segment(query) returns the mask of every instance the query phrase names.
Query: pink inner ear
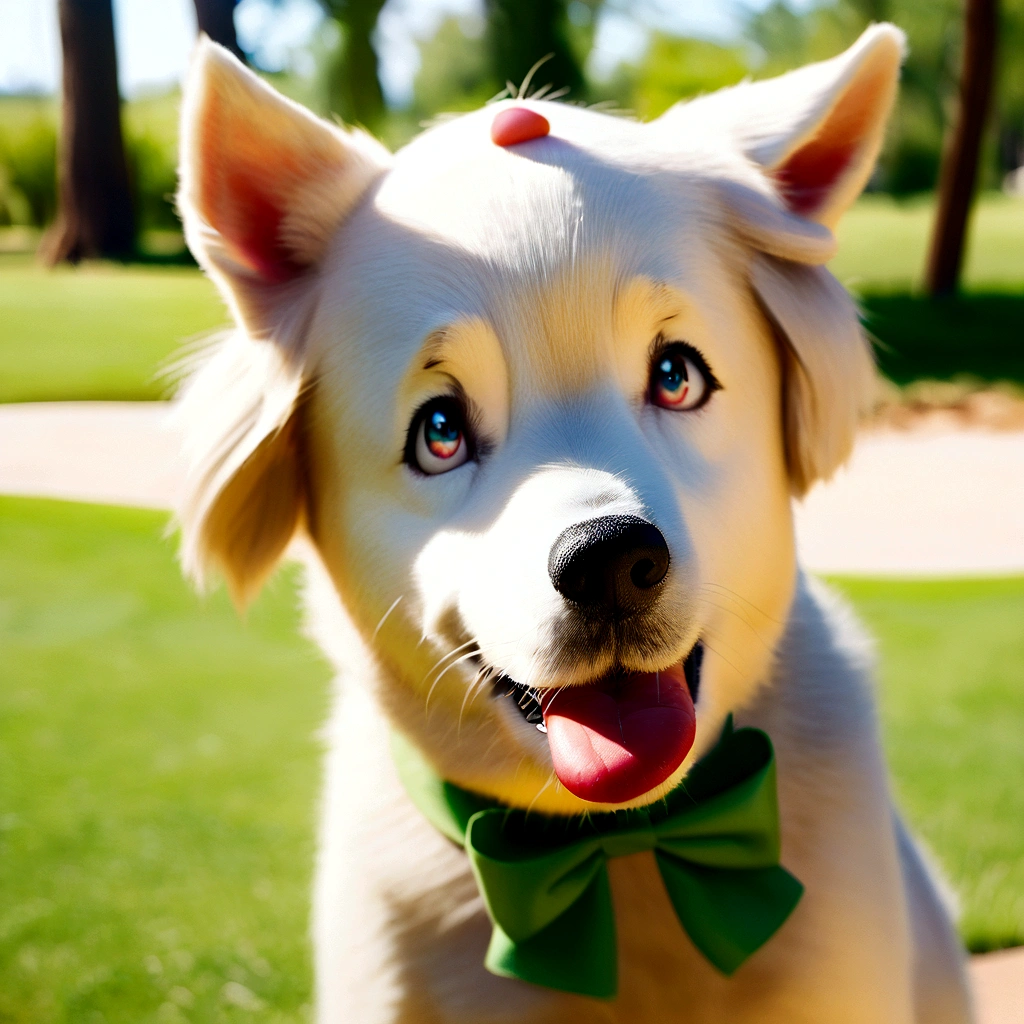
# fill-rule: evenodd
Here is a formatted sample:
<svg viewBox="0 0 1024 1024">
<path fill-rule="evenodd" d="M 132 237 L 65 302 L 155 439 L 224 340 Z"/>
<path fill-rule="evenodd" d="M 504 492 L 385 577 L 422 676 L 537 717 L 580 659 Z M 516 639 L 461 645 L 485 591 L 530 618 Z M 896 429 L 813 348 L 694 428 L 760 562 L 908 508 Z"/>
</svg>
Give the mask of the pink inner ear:
<svg viewBox="0 0 1024 1024">
<path fill-rule="evenodd" d="M 816 139 L 798 150 L 782 165 L 773 172 L 787 205 L 796 213 L 803 215 L 812 213 L 824 206 L 829 194 L 847 169 L 856 152 L 860 139 L 833 146 L 827 138 L 823 140 Z"/>
<path fill-rule="evenodd" d="M 772 173 L 787 204 L 796 214 L 811 215 L 826 206 L 830 195 L 853 164 L 878 127 L 892 89 L 889 65 L 882 59 L 866 66 L 858 74 L 825 117 L 816 134 L 791 154 Z"/>
<path fill-rule="evenodd" d="M 260 189 L 258 183 L 244 170 L 226 175 L 225 190 L 229 198 L 231 215 L 220 231 L 237 257 L 269 283 L 281 283 L 295 277 L 306 269 L 287 249 L 280 239 L 280 229 L 284 214 L 282 209 Z"/>
</svg>

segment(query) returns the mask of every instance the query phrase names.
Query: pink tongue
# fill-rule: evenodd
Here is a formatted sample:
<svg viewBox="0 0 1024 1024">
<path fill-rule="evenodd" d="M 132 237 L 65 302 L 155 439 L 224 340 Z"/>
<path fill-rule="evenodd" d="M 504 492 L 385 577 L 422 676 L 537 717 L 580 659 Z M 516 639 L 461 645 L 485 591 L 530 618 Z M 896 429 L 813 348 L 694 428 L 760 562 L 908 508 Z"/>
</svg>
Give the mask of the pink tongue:
<svg viewBox="0 0 1024 1024">
<path fill-rule="evenodd" d="M 561 783 L 578 798 L 597 803 L 621 803 L 637 798 L 665 781 L 679 766 L 695 741 L 695 712 L 681 665 L 659 673 L 625 673 L 593 685 L 568 687 L 554 692 L 543 701 L 544 718 L 554 770 Z"/>
</svg>

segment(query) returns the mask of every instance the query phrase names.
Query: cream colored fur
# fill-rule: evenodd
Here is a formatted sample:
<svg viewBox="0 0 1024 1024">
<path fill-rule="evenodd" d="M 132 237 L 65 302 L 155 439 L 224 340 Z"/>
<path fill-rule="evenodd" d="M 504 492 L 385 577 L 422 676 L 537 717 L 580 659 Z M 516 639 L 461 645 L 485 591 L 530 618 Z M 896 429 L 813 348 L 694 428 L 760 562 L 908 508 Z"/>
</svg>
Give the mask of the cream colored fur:
<svg viewBox="0 0 1024 1024">
<path fill-rule="evenodd" d="M 844 607 L 796 568 L 790 500 L 844 461 L 873 385 L 872 362 L 851 301 L 822 265 L 836 248 L 831 229 L 871 173 L 896 85 L 903 36 L 891 26 L 874 26 L 844 55 L 766 83 L 747 84 L 686 104 L 648 126 L 565 105 L 519 100 L 550 119 L 551 136 L 505 150 L 489 142 L 493 106 L 427 131 L 392 159 L 371 141 L 319 122 L 273 93 L 211 43 L 199 45 L 185 103 L 181 207 L 192 249 L 226 294 L 240 326 L 187 385 L 181 406 L 194 473 L 181 518 L 185 568 L 200 581 L 219 570 L 240 602 L 248 601 L 293 540 L 307 565 L 311 627 L 338 668 L 314 903 L 318 1022 L 509 1022 L 962 1024 L 971 1019 L 961 951 L 936 888 L 892 807 L 873 708 L 869 646 Z M 794 916 L 729 980 L 698 956 L 672 914 L 649 853 L 611 862 L 621 965 L 620 995 L 606 1004 L 490 976 L 482 966 L 489 926 L 463 854 L 422 820 L 398 784 L 386 749 L 389 729 L 403 730 L 448 779 L 515 805 L 560 814 L 591 808 L 555 782 L 545 739 L 487 687 L 479 661 L 542 689 L 597 678 L 611 663 L 599 650 L 567 657 L 556 627 L 563 603 L 546 574 L 549 549 L 566 525 L 609 513 L 643 513 L 667 538 L 673 561 L 643 646 L 617 653 L 622 668 L 653 671 L 679 661 L 699 637 L 707 646 L 693 751 L 670 779 L 635 802 L 654 801 L 714 742 L 728 713 L 769 731 L 778 753 L 784 863 L 807 887 Z M 421 403 L 458 386 L 484 444 L 478 458 L 440 476 L 421 476 L 403 462 L 407 429 Z M 645 402 L 652 345 L 659 336 L 696 345 L 724 387 L 700 411 L 671 413 Z"/>
</svg>

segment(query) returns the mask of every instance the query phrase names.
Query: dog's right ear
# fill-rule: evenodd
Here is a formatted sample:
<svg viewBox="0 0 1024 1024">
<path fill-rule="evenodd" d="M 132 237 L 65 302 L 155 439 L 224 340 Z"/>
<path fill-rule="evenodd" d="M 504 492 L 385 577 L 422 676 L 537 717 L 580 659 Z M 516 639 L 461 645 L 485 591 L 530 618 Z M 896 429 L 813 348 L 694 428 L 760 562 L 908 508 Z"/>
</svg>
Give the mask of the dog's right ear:
<svg viewBox="0 0 1024 1024">
<path fill-rule="evenodd" d="M 341 221 L 376 178 L 390 165 L 390 154 L 367 134 L 331 125 L 273 90 L 222 47 L 202 36 L 196 47 L 185 87 L 182 121 L 178 203 L 190 249 L 222 290 L 238 321 L 252 338 L 271 338 L 281 345 L 278 329 L 316 267 Z"/>
<path fill-rule="evenodd" d="M 305 515 L 301 404 L 305 387 L 306 331 L 318 294 L 319 265 L 344 218 L 391 162 L 387 150 L 368 136 L 329 124 L 272 90 L 224 49 L 203 37 L 198 43 L 186 84 L 182 117 L 179 205 L 190 249 L 224 294 L 239 327 L 187 382 L 178 407 L 191 471 L 179 513 L 184 569 L 202 585 L 213 570 L 223 575 L 237 604 L 247 603 L 272 571 Z"/>
</svg>

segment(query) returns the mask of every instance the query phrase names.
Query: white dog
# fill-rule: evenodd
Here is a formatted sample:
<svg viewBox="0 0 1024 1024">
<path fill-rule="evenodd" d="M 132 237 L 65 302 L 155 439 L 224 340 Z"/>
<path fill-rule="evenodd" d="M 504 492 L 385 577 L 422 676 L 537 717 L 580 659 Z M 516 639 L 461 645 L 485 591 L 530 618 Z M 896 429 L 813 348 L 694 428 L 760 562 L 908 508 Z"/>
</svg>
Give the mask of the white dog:
<svg viewBox="0 0 1024 1024">
<path fill-rule="evenodd" d="M 504 101 L 429 129 L 394 157 L 368 136 L 327 124 L 272 91 L 216 45 L 200 42 L 184 97 L 180 204 L 191 249 L 228 300 L 238 327 L 194 376 L 182 399 L 194 473 L 181 518 L 185 568 L 200 582 L 219 572 L 240 604 L 252 598 L 295 537 L 306 540 L 313 628 L 340 673 L 329 748 L 313 921 L 319 1022 L 656 1022 L 950 1024 L 971 1019 L 962 953 L 937 890 L 892 806 L 871 695 L 869 646 L 846 609 L 796 567 L 790 502 L 844 461 L 875 378 L 854 305 L 823 265 L 835 253 L 834 227 L 872 173 L 897 84 L 903 35 L 879 24 L 836 59 L 678 105 L 650 125 L 529 98 Z M 535 888 L 547 861 L 521 861 L 552 828 L 591 844 L 577 903 L 572 871 L 539 893 L 487 884 L 494 857 L 478 843 L 513 843 L 508 866 Z M 699 853 L 656 832 L 675 799 L 690 829 L 712 803 L 719 813 Z M 559 914 L 530 980 L 507 966 L 535 949 L 527 918 L 536 899 Z M 761 750 L 758 773 L 700 804 L 700 771 L 741 775 L 735 744 Z M 735 886 L 771 876 L 771 923 L 731 953 L 721 936 L 748 934 L 764 908 Z M 489 807 L 451 831 L 429 813 L 427 791 Z M 755 784 L 765 835 L 722 822 L 721 802 L 749 800 Z M 602 924 L 565 925 L 590 898 L 604 899 Z M 771 850 L 776 769 L 782 872 Z M 669 900 L 672 876 L 700 892 Z M 729 890 L 700 904 L 712 876 Z M 591 981 L 561 983 L 575 969 Z"/>
</svg>

